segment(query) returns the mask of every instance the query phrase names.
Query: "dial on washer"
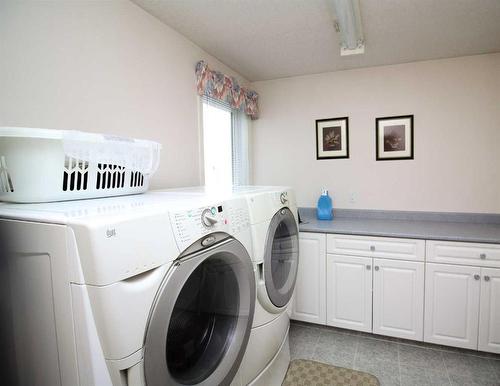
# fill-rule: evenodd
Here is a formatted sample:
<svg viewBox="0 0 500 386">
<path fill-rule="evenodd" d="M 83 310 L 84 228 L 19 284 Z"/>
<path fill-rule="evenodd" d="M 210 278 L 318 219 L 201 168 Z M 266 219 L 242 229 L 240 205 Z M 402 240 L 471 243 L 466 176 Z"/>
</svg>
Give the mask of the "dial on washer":
<svg viewBox="0 0 500 386">
<path fill-rule="evenodd" d="M 208 228 L 211 227 L 217 223 L 218 221 L 215 216 L 213 216 L 211 209 L 206 209 L 202 212 L 201 216 L 201 220 L 203 225 Z"/>
</svg>

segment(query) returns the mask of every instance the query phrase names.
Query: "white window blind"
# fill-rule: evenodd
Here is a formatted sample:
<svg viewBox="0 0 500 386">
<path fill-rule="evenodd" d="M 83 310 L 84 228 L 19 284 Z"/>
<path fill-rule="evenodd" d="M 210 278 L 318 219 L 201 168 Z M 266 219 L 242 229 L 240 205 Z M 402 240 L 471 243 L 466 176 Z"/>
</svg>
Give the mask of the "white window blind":
<svg viewBox="0 0 500 386">
<path fill-rule="evenodd" d="M 243 111 L 232 109 L 229 103 L 205 96 L 201 98 L 203 105 L 203 130 L 205 177 L 205 185 L 248 185 L 250 181 L 250 162 L 249 157 L 250 151 L 249 147 L 250 141 L 249 132 L 250 120 Z"/>
</svg>

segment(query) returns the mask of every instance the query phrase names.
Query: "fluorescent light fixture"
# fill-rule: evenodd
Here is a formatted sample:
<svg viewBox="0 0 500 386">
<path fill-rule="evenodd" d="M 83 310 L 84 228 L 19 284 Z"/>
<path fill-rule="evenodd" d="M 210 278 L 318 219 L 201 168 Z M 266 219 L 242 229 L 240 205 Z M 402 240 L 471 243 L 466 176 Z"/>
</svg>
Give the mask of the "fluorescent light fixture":
<svg viewBox="0 0 500 386">
<path fill-rule="evenodd" d="M 336 31 L 340 34 L 341 42 L 341 56 L 359 54 L 364 54 L 364 40 L 361 19 L 359 0 L 328 0 L 335 14 L 335 25 Z"/>
</svg>

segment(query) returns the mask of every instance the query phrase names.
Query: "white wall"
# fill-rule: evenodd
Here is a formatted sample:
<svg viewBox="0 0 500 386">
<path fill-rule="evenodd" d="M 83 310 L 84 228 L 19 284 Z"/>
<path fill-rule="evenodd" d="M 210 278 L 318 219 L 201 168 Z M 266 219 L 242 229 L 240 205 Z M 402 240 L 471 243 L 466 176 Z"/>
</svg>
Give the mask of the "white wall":
<svg viewBox="0 0 500 386">
<path fill-rule="evenodd" d="M 372 209 L 483 212 L 500 213 L 500 53 L 442 60 L 361 69 L 259 82 L 252 85 L 260 94 L 261 118 L 254 122 L 254 182 L 258 184 L 285 184 L 295 187 L 300 206 L 315 206 L 321 187 L 327 187 L 333 195 L 335 206 L 341 208 L 368 208 Z M 415 160 L 375 162 L 375 118 L 380 116 L 415 114 Z M 349 116 L 350 160 L 316 160 L 315 143 L 315 119 Z M 349 202 L 353 192 L 356 202 Z"/>
<path fill-rule="evenodd" d="M 213 67 L 232 75 L 237 75 L 191 42 L 129 1 L 31 1 L 1 0 L 0 5 L 0 126 L 18 126 L 95 131 L 156 140 L 163 144 L 162 160 L 160 168 L 153 181 L 153 187 L 167 187 L 199 184 L 199 162 L 198 113 L 194 68 L 197 61 L 203 58 Z"/>
</svg>

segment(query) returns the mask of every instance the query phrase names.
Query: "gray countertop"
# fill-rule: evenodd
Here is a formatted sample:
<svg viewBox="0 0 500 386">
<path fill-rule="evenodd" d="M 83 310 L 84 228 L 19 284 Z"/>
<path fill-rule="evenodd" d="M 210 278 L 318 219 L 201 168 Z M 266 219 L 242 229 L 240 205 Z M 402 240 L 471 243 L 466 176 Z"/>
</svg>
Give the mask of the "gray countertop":
<svg viewBox="0 0 500 386">
<path fill-rule="evenodd" d="M 304 232 L 327 233 L 374 236 L 421 239 L 489 243 L 500 244 L 500 222 L 491 221 L 493 215 L 485 215 L 485 221 L 481 223 L 481 215 L 475 217 L 465 214 L 461 217 L 454 216 L 440 216 L 435 213 L 430 216 L 422 216 L 420 211 L 418 216 L 412 216 L 405 212 L 405 216 L 394 216 L 392 211 L 385 215 L 381 210 L 375 217 L 372 212 L 364 216 L 362 210 L 349 213 L 345 210 L 331 221 L 317 220 L 313 208 L 300 208 L 300 214 L 303 222 L 299 226 L 299 231 Z"/>
</svg>

